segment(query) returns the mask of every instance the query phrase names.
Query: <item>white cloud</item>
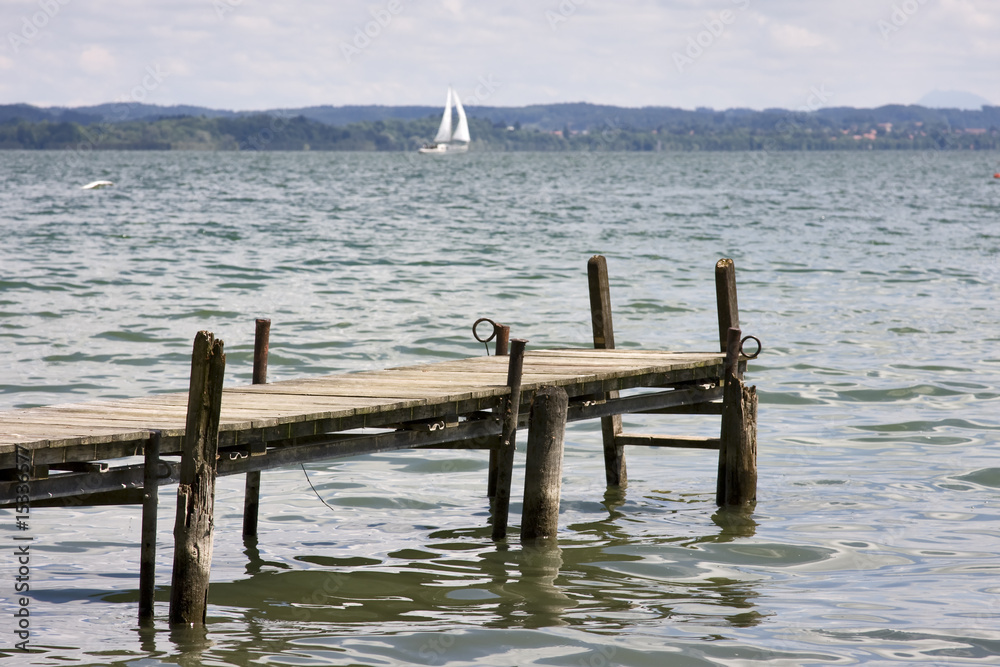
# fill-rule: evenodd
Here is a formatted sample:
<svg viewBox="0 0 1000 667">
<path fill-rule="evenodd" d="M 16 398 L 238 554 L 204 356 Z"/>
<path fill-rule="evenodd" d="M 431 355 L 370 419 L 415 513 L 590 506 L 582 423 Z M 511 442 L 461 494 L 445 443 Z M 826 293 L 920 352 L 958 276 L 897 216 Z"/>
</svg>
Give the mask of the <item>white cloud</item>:
<svg viewBox="0 0 1000 667">
<path fill-rule="evenodd" d="M 486 104 L 509 105 L 564 101 L 585 101 L 633 106 L 801 106 L 811 87 L 825 82 L 837 92 L 836 103 L 864 106 L 913 101 L 934 88 L 965 89 L 1000 103 L 1000 81 L 996 76 L 1000 3 L 945 0 L 926 3 L 885 40 L 877 26 L 902 0 L 844 0 L 838 3 L 805 3 L 798 0 L 620 0 L 612 4 L 583 0 L 511 0 L 501 3 L 399 1 L 399 10 L 349 63 L 340 49 L 389 6 L 389 0 L 369 0 L 363 3 L 327 3 L 314 0 L 281 3 L 237 2 L 220 18 L 210 0 L 149 0 L 141 4 L 115 0 L 67 3 L 40 35 L 16 54 L 0 50 L 0 66 L 5 72 L 1 101 L 55 104 L 108 102 L 133 89 L 146 66 L 161 62 L 171 76 L 147 97 L 147 102 L 255 109 L 323 104 L 438 104 L 448 82 L 462 91 L 474 91 L 481 76 L 503 82 Z M 736 17 L 691 68 L 679 75 L 671 56 L 725 9 Z M 553 12 L 561 19 L 553 24 L 545 12 Z"/>
<path fill-rule="evenodd" d="M 106 75 L 110 72 L 115 69 L 116 61 L 114 57 L 108 49 L 102 46 L 97 45 L 93 45 L 83 50 L 79 57 L 79 67 L 89 74 L 98 75 Z"/>
<path fill-rule="evenodd" d="M 977 6 L 977 3 L 966 0 L 941 0 L 941 7 L 944 13 L 951 17 L 966 29 L 977 31 L 991 31 L 995 33 L 1000 21 L 995 11 L 991 12 L 985 9 L 985 3 L 981 6 Z"/>
<path fill-rule="evenodd" d="M 827 42 L 826 38 L 807 29 L 798 26 L 787 24 L 770 25 L 769 32 L 776 45 L 783 49 L 790 51 L 798 51 L 810 49 L 823 45 Z"/>
</svg>

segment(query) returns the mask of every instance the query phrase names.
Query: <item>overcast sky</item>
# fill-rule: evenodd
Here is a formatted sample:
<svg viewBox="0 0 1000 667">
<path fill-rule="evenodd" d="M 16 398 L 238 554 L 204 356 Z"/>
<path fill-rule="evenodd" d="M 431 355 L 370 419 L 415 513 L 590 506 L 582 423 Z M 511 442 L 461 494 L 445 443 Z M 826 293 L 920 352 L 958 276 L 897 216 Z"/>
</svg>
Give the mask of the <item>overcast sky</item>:
<svg viewBox="0 0 1000 667">
<path fill-rule="evenodd" d="M 1000 0 L 606 0 L 378 0 L 374 2 L 223 0 L 0 0 L 0 103 L 75 106 L 126 100 L 244 110 L 329 104 L 442 105 L 447 84 L 453 84 L 466 102 L 502 106 L 581 101 L 628 106 L 791 108 L 846 105 L 868 107 L 891 103 L 912 103 L 933 90 L 962 90 L 1000 104 Z"/>
</svg>

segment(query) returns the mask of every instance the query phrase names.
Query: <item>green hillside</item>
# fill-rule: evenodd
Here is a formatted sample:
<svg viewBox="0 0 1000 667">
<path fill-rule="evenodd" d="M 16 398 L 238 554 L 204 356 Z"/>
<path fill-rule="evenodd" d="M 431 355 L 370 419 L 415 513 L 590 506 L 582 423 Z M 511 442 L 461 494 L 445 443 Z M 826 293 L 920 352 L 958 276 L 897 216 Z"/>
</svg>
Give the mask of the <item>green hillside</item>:
<svg viewBox="0 0 1000 667">
<path fill-rule="evenodd" d="M 771 150 L 864 150 L 877 149 L 928 150 L 980 150 L 1000 148 L 1000 130 L 995 124 L 988 127 L 955 126 L 933 115 L 904 112 L 910 107 L 903 107 L 896 122 L 884 121 L 870 110 L 826 110 L 822 113 L 764 112 L 685 112 L 671 121 L 651 128 L 639 128 L 609 119 L 578 130 L 566 125 L 560 130 L 548 130 L 473 117 L 469 119 L 473 151 L 620 151 Z M 439 122 L 436 114 L 413 120 L 385 119 L 334 126 L 298 115 L 262 114 L 221 117 L 180 116 L 121 122 L 86 123 L 12 118 L 0 123 L 0 149 L 110 150 L 121 149 L 154 150 L 298 150 L 413 151 L 432 138 Z"/>
</svg>

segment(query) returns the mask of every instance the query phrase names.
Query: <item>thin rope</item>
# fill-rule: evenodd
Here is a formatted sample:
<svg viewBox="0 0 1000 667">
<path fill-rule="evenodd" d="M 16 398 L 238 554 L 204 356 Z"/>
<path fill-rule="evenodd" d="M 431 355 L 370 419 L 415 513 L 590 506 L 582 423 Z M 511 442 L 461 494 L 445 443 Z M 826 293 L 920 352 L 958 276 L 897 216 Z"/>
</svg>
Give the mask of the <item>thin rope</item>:
<svg viewBox="0 0 1000 667">
<path fill-rule="evenodd" d="M 337 510 L 327 502 L 319 493 L 313 485 L 309 477 L 308 473 L 304 467 L 304 465 L 300 463 L 300 466 L 304 474 L 306 480 L 310 487 L 321 502 L 333 511 Z"/>
</svg>

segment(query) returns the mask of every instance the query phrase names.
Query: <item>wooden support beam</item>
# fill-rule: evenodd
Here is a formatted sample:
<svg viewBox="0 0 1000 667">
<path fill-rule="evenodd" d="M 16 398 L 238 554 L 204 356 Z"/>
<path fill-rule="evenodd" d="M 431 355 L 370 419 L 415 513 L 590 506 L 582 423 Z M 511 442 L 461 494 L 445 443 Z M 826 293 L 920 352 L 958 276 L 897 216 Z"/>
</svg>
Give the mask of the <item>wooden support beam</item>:
<svg viewBox="0 0 1000 667">
<path fill-rule="evenodd" d="M 159 431 L 153 431 L 144 447 L 143 488 L 139 590 L 138 619 L 140 625 L 147 626 L 153 624 L 154 612 L 156 537 L 157 532 L 159 455 L 162 435 Z"/>
<path fill-rule="evenodd" d="M 524 352 L 527 341 L 520 339 L 512 339 L 508 365 L 507 384 L 509 391 L 502 405 L 502 428 L 500 442 L 497 454 L 497 469 L 495 494 L 493 500 L 493 517 L 492 540 L 499 540 L 505 538 L 507 530 L 509 507 L 520 399 Z"/>
<path fill-rule="evenodd" d="M 721 415 L 723 407 L 722 402 L 709 402 L 707 403 L 702 403 L 642 411 L 641 414 L 687 414 L 710 415 Z M 719 389 L 721 394 L 721 386 Z"/>
<path fill-rule="evenodd" d="M 178 490 L 174 535 L 175 541 L 169 617 L 171 624 L 203 625 L 205 621 L 213 544 L 214 520 L 214 503 L 219 424 L 225 360 L 223 341 L 215 339 L 212 333 L 203 330 L 196 335 L 194 343 L 186 425 Z"/>
<path fill-rule="evenodd" d="M 359 436 L 340 433 L 323 434 L 309 438 L 297 438 L 295 442 L 279 442 L 263 456 L 234 455 L 228 458 L 223 453 L 217 461 L 216 476 L 243 474 L 252 471 L 270 470 L 309 462 L 330 460 L 381 452 L 422 447 L 438 447 L 480 449 L 496 449 L 500 436 L 500 427 L 496 421 L 490 419 L 461 422 L 458 426 L 434 431 L 395 431 L 372 435 Z M 108 493 L 143 489 L 144 464 L 115 466 L 102 473 L 79 473 L 63 474 L 49 479 L 32 481 L 31 502 L 39 505 L 68 497 L 81 497 L 81 489 L 87 489 L 84 496 L 89 501 Z M 161 459 L 157 481 L 160 486 L 178 483 L 180 479 L 180 464 Z M 125 501 L 117 499 L 110 504 L 120 504 Z"/>
<path fill-rule="evenodd" d="M 594 345 L 595 349 L 611 349 L 615 348 L 609 283 L 606 258 L 600 255 L 594 255 L 588 262 L 588 280 Z M 607 485 L 612 486 L 624 486 L 627 482 L 627 473 L 623 447 L 616 443 L 616 436 L 622 432 L 622 424 L 620 414 L 601 418 Z M 606 394 L 605 399 L 618 399 L 618 391 L 613 391 Z"/>
<path fill-rule="evenodd" d="M 261 473 L 259 470 L 246 473 L 244 507 L 243 538 L 257 536 Z M 269 349 L 269 339 L 270 319 L 256 319 L 255 340 L 252 384 L 267 384 L 267 369 Z"/>
<path fill-rule="evenodd" d="M 55 463 L 48 466 L 49 470 L 90 473 L 103 473 L 109 471 L 109 464 L 106 462 L 65 462 L 63 463 Z"/>
<path fill-rule="evenodd" d="M 471 449 L 480 443 L 485 447 L 495 446 L 500 437 L 501 429 L 494 420 L 476 420 L 461 423 L 455 427 L 431 431 L 392 431 L 375 434 L 355 436 L 337 433 L 317 435 L 307 439 L 300 439 L 298 444 L 270 448 L 266 456 L 219 459 L 218 476 L 243 473 L 253 470 L 268 470 L 315 461 L 324 461 L 368 454 L 452 443 L 468 443 Z"/>
<path fill-rule="evenodd" d="M 539 389 L 532 402 L 530 414 L 526 459 L 521 531 L 520 537 L 522 542 L 533 542 L 542 538 L 555 538 L 558 530 L 558 520 L 560 500 L 565 429 L 568 405 L 568 396 L 564 390 L 558 387 L 546 386 Z"/>
<path fill-rule="evenodd" d="M 678 389 L 651 393 L 644 393 L 602 401 L 572 402 L 569 410 L 568 421 L 584 420 L 618 414 L 654 413 L 672 406 L 688 406 L 697 405 L 722 398 L 722 387 L 708 387 L 704 388 Z M 620 436 L 620 431 L 615 440 Z"/>
<path fill-rule="evenodd" d="M 716 289 L 720 345 L 720 351 L 727 352 L 727 339 L 729 328 L 740 328 L 735 272 L 735 266 L 732 259 L 725 258 L 718 261 L 715 268 Z"/>
<path fill-rule="evenodd" d="M 624 433 L 618 436 L 619 442 L 626 446 L 646 446 L 716 450 L 720 448 L 721 438 L 711 438 L 687 436 L 647 435 Z"/>
</svg>

